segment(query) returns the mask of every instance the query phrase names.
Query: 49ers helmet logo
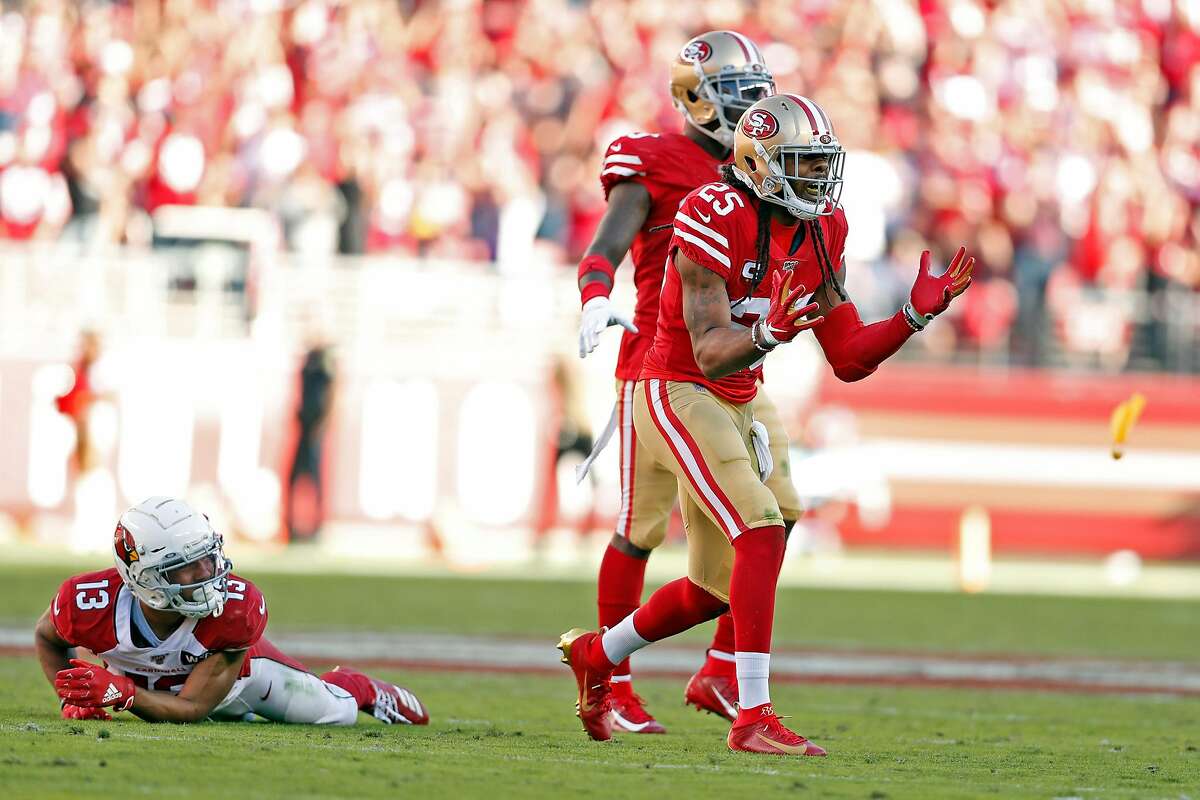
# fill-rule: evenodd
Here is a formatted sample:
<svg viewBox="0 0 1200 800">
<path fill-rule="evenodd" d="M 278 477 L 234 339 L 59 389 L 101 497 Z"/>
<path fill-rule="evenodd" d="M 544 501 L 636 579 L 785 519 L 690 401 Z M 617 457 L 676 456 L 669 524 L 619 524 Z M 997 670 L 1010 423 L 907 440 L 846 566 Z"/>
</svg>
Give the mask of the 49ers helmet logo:
<svg viewBox="0 0 1200 800">
<path fill-rule="evenodd" d="M 749 137 L 756 139 L 764 139 L 769 138 L 777 133 L 779 129 L 779 124 L 776 118 L 770 112 L 763 110 L 756 110 L 745 115 L 742 125 L 742 132 Z"/>
<path fill-rule="evenodd" d="M 686 62 L 705 62 L 712 56 L 712 50 L 709 44 L 702 40 L 695 40 L 687 44 L 680 53 L 680 59 Z"/>
<path fill-rule="evenodd" d="M 116 554 L 127 566 L 139 560 L 139 555 L 136 548 L 136 544 L 131 533 L 121 524 L 118 523 L 114 536 L 114 547 Z"/>
</svg>

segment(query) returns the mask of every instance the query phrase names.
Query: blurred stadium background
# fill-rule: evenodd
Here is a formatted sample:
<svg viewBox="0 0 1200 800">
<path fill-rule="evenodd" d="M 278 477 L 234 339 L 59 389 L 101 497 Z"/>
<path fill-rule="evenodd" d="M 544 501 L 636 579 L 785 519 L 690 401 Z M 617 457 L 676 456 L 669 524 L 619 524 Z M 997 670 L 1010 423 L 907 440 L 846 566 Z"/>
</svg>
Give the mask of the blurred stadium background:
<svg viewBox="0 0 1200 800">
<path fill-rule="evenodd" d="M 1196 0 L 440 0 L 0 0 L 0 780 L 16 797 L 188 793 L 179 771 L 98 767 L 212 758 L 229 788 L 262 796 L 384 796 L 457 787 L 457 796 L 562 796 L 565 775 L 584 794 L 792 792 L 812 787 L 821 797 L 1197 797 L 1200 536 L 1200 3 Z M 575 266 L 605 208 L 598 178 L 603 148 L 620 133 L 678 129 L 665 66 L 692 34 L 733 27 L 759 42 L 780 87 L 817 98 L 847 144 L 848 287 L 868 320 L 888 315 L 904 300 L 921 248 L 944 260 L 961 241 L 979 256 L 975 284 L 945 317 L 864 383 L 838 384 L 810 339 L 774 354 L 766 378 L 793 438 L 795 480 L 811 511 L 792 536 L 778 599 L 774 693 L 835 756 L 818 765 L 751 762 L 723 751 L 721 722 L 684 710 L 679 696 L 710 631 L 638 654 L 639 686 L 672 735 L 628 738 L 597 749 L 569 714 L 570 684 L 551 645 L 562 628 L 594 619 L 595 569 L 618 507 L 616 452 L 607 452 L 581 487 L 572 470 L 610 415 L 616 332 L 586 362 L 577 359 Z M 396 731 L 205 725 L 186 730 L 119 719 L 92 730 L 63 720 L 29 652 L 29 630 L 63 577 L 105 564 L 117 513 L 150 494 L 183 494 L 212 516 L 236 565 L 271 598 L 271 635 L 313 665 L 360 662 L 414 688 L 434 712 L 429 729 Z M 1109 457 L 1109 415 L 1136 391 L 1147 403 L 1121 461 Z M 650 586 L 684 572 L 679 522 L 650 564 Z M 633 308 L 629 266 L 619 270 L 615 305 Z"/>
<path fill-rule="evenodd" d="M 240 552 L 276 554 L 286 541 L 309 540 L 338 557 L 481 569 L 528 562 L 591 564 L 617 508 L 616 456 L 601 458 L 594 481 L 577 488 L 570 476 L 579 445 L 608 420 L 616 333 L 585 363 L 573 356 L 578 308 L 573 269 L 604 208 L 597 177 L 601 151 L 616 134 L 679 128 L 666 88 L 666 63 L 692 33 L 734 27 L 759 41 L 780 86 L 816 97 L 847 144 L 848 285 L 866 318 L 879 318 L 901 304 L 922 247 L 944 255 L 962 240 L 981 257 L 977 283 L 950 315 L 864 384 L 838 385 L 810 341 L 773 359 L 767 377 L 797 447 L 797 484 L 814 509 L 792 551 L 815 556 L 814 580 L 854 574 L 855 554 L 899 558 L 862 573 L 862 582 L 903 583 L 925 554 L 952 561 L 960 550 L 1088 566 L 1089 586 L 1145 585 L 1138 562 L 1200 558 L 1200 2 L 708 1 L 679 8 L 660 0 L 446 0 L 178 0 L 83 3 L 4 0 L 0 26 L 0 538 L 23 549 L 103 551 L 118 510 L 148 494 L 185 494 L 208 510 Z M 1149 401 L 1123 461 L 1107 458 L 1108 414 L 1135 390 Z M 621 270 L 617 298 L 632 308 L 629 269 Z M 1032 585 L 1061 586 L 1033 572 Z"/>
</svg>

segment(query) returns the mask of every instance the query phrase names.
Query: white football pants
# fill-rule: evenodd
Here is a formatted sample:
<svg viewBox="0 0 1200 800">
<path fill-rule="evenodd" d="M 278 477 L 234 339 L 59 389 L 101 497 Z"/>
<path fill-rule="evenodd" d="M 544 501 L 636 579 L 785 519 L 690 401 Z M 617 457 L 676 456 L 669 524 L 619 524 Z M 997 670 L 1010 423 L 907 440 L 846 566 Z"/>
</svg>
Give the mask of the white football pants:
<svg viewBox="0 0 1200 800">
<path fill-rule="evenodd" d="M 358 705 L 350 693 L 339 687 L 325 682 L 313 674 L 295 669 L 267 658 L 253 658 L 251 662 L 251 676 L 238 679 L 228 695 L 217 707 L 210 717 L 216 719 L 243 719 L 249 714 L 255 714 L 276 722 L 311 724 L 354 725 L 357 719 Z"/>
</svg>

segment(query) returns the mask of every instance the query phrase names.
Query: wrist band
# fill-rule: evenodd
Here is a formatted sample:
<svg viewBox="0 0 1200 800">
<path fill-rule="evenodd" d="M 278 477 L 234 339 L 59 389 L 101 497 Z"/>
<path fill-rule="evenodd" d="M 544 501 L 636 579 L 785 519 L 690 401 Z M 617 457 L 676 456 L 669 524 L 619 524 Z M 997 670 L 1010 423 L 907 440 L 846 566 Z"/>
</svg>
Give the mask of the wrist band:
<svg viewBox="0 0 1200 800">
<path fill-rule="evenodd" d="M 578 285 L 581 295 L 581 306 L 596 297 L 609 297 L 615 281 L 615 268 L 607 258 L 599 254 L 592 254 L 583 258 L 578 267 Z"/>
<path fill-rule="evenodd" d="M 767 346 L 759 341 L 761 334 L 760 327 L 763 323 L 760 321 L 752 324 L 750 331 L 751 340 L 756 349 L 761 352 L 768 353 L 773 351 L 777 345 L 773 346 Z"/>
<path fill-rule="evenodd" d="M 932 315 L 924 315 L 917 313 L 909 301 L 903 306 L 902 311 L 905 321 L 914 332 L 921 332 L 932 320 Z"/>
</svg>

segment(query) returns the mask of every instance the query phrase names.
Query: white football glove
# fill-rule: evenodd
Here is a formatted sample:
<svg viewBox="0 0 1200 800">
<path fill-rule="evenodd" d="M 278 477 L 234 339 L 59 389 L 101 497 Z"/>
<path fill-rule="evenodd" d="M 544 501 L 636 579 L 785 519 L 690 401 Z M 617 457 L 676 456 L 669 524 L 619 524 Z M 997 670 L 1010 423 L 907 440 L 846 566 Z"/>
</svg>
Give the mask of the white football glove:
<svg viewBox="0 0 1200 800">
<path fill-rule="evenodd" d="M 628 316 L 612 309 L 608 297 L 599 296 L 587 301 L 582 308 L 582 317 L 579 334 L 579 358 L 584 358 L 597 347 L 599 334 L 610 326 L 619 325 L 635 335 L 639 331 Z"/>
</svg>

